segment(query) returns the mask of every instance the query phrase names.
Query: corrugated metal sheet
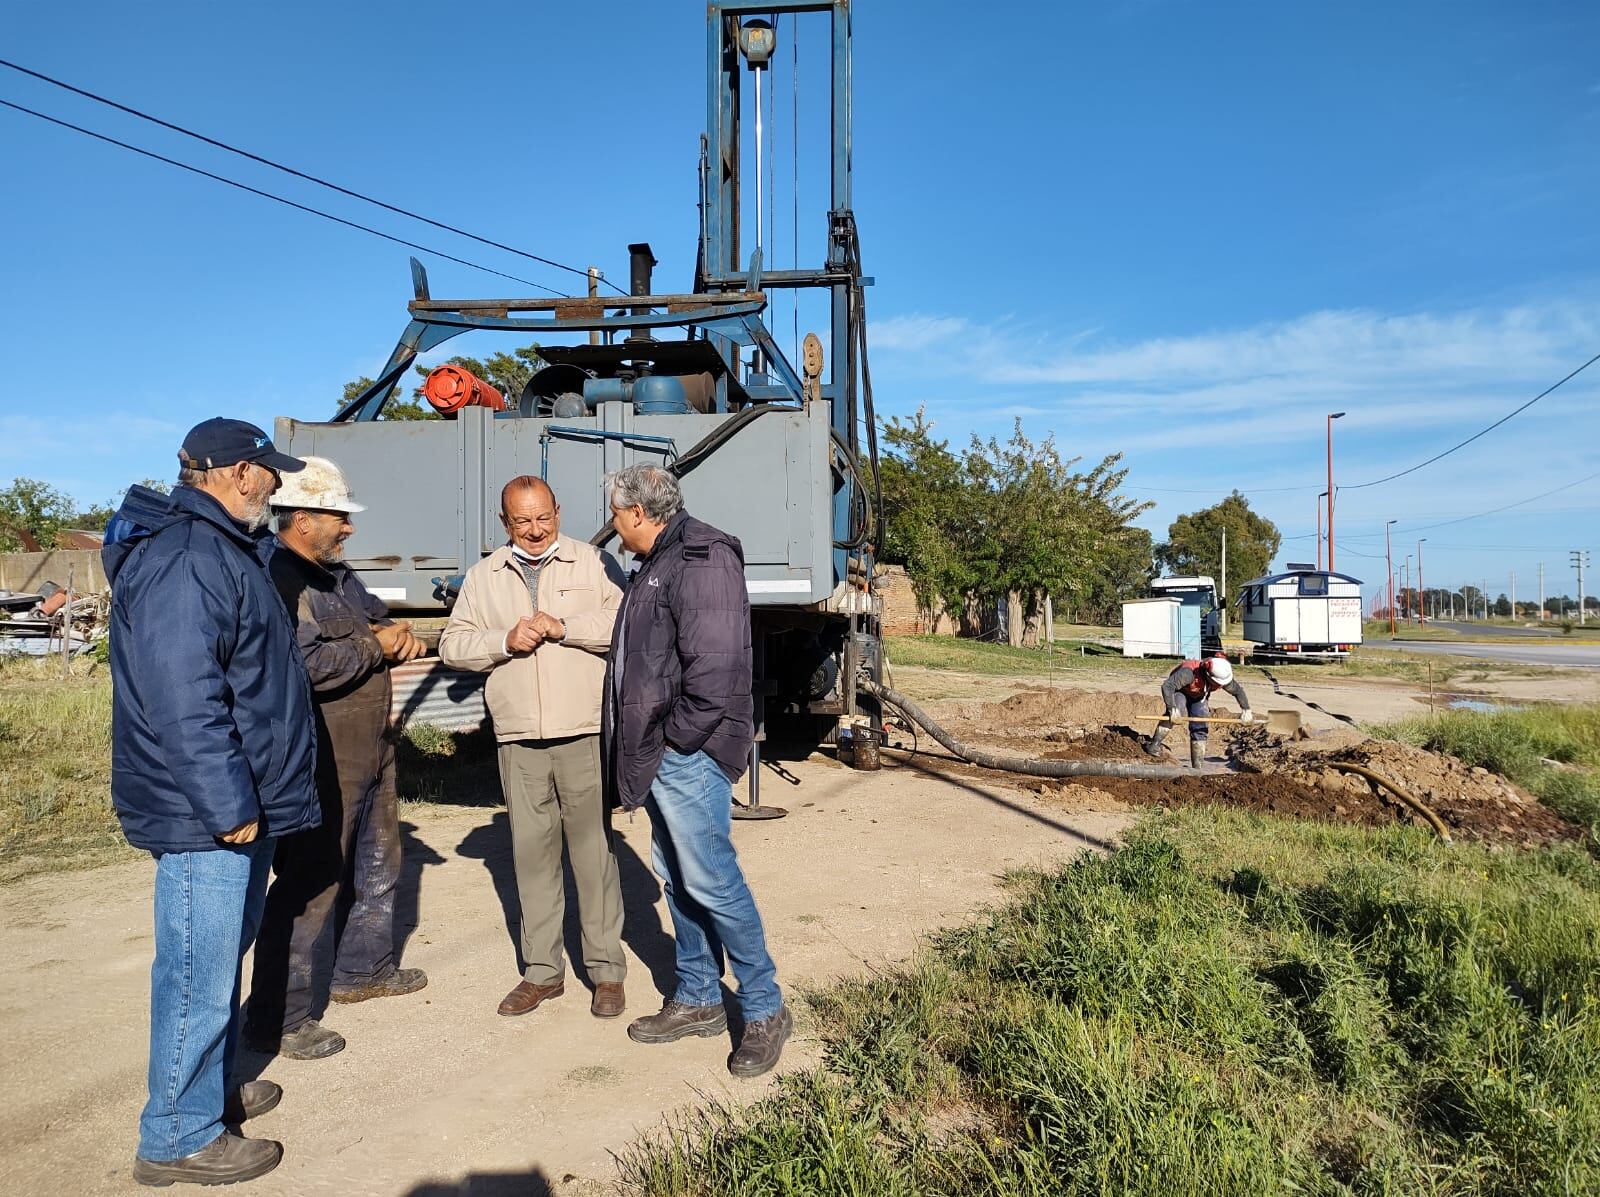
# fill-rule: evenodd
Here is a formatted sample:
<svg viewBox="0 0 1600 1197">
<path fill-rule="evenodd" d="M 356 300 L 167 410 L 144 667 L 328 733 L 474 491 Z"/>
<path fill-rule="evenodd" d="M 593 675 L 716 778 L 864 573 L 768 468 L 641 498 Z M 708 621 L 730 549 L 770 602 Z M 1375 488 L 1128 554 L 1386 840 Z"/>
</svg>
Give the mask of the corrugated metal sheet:
<svg viewBox="0 0 1600 1197">
<path fill-rule="evenodd" d="M 435 656 L 395 667 L 390 671 L 393 690 L 392 721 L 400 729 L 413 721 L 451 731 L 473 730 L 483 725 L 487 717 L 484 690 L 487 674 L 461 671 L 448 668 Z"/>
</svg>

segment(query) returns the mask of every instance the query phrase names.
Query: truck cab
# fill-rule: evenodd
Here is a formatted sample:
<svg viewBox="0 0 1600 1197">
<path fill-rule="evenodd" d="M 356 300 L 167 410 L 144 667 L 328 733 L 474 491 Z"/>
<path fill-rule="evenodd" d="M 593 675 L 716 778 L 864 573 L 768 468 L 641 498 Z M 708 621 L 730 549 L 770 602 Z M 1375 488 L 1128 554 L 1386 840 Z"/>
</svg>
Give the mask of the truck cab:
<svg viewBox="0 0 1600 1197">
<path fill-rule="evenodd" d="M 1150 588 L 1152 596 L 1176 598 L 1184 608 L 1198 608 L 1199 628 L 1199 655 L 1213 655 L 1222 651 L 1222 611 L 1214 580 L 1210 575 L 1162 577 L 1151 581 Z M 1189 656 L 1187 644 L 1181 655 Z"/>
</svg>

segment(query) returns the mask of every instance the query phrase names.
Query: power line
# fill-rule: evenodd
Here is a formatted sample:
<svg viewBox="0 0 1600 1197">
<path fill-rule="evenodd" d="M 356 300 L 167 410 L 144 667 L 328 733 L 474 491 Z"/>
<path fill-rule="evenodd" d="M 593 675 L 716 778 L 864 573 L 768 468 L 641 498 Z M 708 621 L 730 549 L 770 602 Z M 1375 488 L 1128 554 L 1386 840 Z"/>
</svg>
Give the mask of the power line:
<svg viewBox="0 0 1600 1197">
<path fill-rule="evenodd" d="M 566 297 L 563 293 L 539 283 L 488 267 L 454 255 L 413 242 L 284 197 L 130 144 L 1 98 L 0 105 L 92 138 L 249 193 L 366 233 L 403 246 L 516 282 L 559 297 Z"/>
<path fill-rule="evenodd" d="M 1448 449 L 1416 465 L 1381 478 L 1367 482 L 1342 486 L 1337 489 L 1361 489 L 1385 483 L 1417 471 L 1443 458 L 1472 443 L 1533 405 L 1600 360 L 1599 353 L 1584 363 L 1531 399 L 1488 426 Z"/>
<path fill-rule="evenodd" d="M 427 217 L 224 142 L 11 61 L 0 59 L 0 65 L 156 125 L 303 180 L 437 228 L 554 268 L 587 278 L 587 271 L 470 232 L 455 226 Z M 620 294 L 629 293 L 603 277 L 602 282 Z"/>
</svg>

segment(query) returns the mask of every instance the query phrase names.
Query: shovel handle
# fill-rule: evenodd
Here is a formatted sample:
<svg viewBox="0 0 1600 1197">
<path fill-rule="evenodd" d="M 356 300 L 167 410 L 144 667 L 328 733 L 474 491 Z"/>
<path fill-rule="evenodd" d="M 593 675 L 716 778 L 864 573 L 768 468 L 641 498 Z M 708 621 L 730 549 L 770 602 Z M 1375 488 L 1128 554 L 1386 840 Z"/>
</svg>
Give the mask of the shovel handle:
<svg viewBox="0 0 1600 1197">
<path fill-rule="evenodd" d="M 1185 716 L 1177 718 L 1174 722 L 1187 722 L 1237 724 L 1243 723 L 1242 719 L 1227 717 L 1202 717 Z M 1171 720 L 1169 715 L 1136 715 L 1134 719 L 1159 722 Z"/>
</svg>

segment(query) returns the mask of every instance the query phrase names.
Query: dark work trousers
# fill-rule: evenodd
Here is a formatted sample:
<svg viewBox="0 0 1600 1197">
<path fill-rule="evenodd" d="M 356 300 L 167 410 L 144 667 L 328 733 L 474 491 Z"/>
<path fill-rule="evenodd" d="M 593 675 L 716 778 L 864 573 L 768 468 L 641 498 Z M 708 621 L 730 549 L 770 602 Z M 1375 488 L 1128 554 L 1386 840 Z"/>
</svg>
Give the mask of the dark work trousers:
<svg viewBox="0 0 1600 1197">
<path fill-rule="evenodd" d="M 325 1012 L 330 989 L 367 984 L 394 970 L 394 897 L 401 861 L 393 744 L 389 735 L 390 685 L 386 670 L 380 669 L 350 695 L 319 703 L 318 785 L 324 820 L 319 828 L 280 839 L 274 859 L 274 874 L 257 942 L 249 1010 L 249 1026 L 255 1034 L 287 1033 Z M 346 904 L 349 912 L 340 928 L 337 913 Z"/>
</svg>

